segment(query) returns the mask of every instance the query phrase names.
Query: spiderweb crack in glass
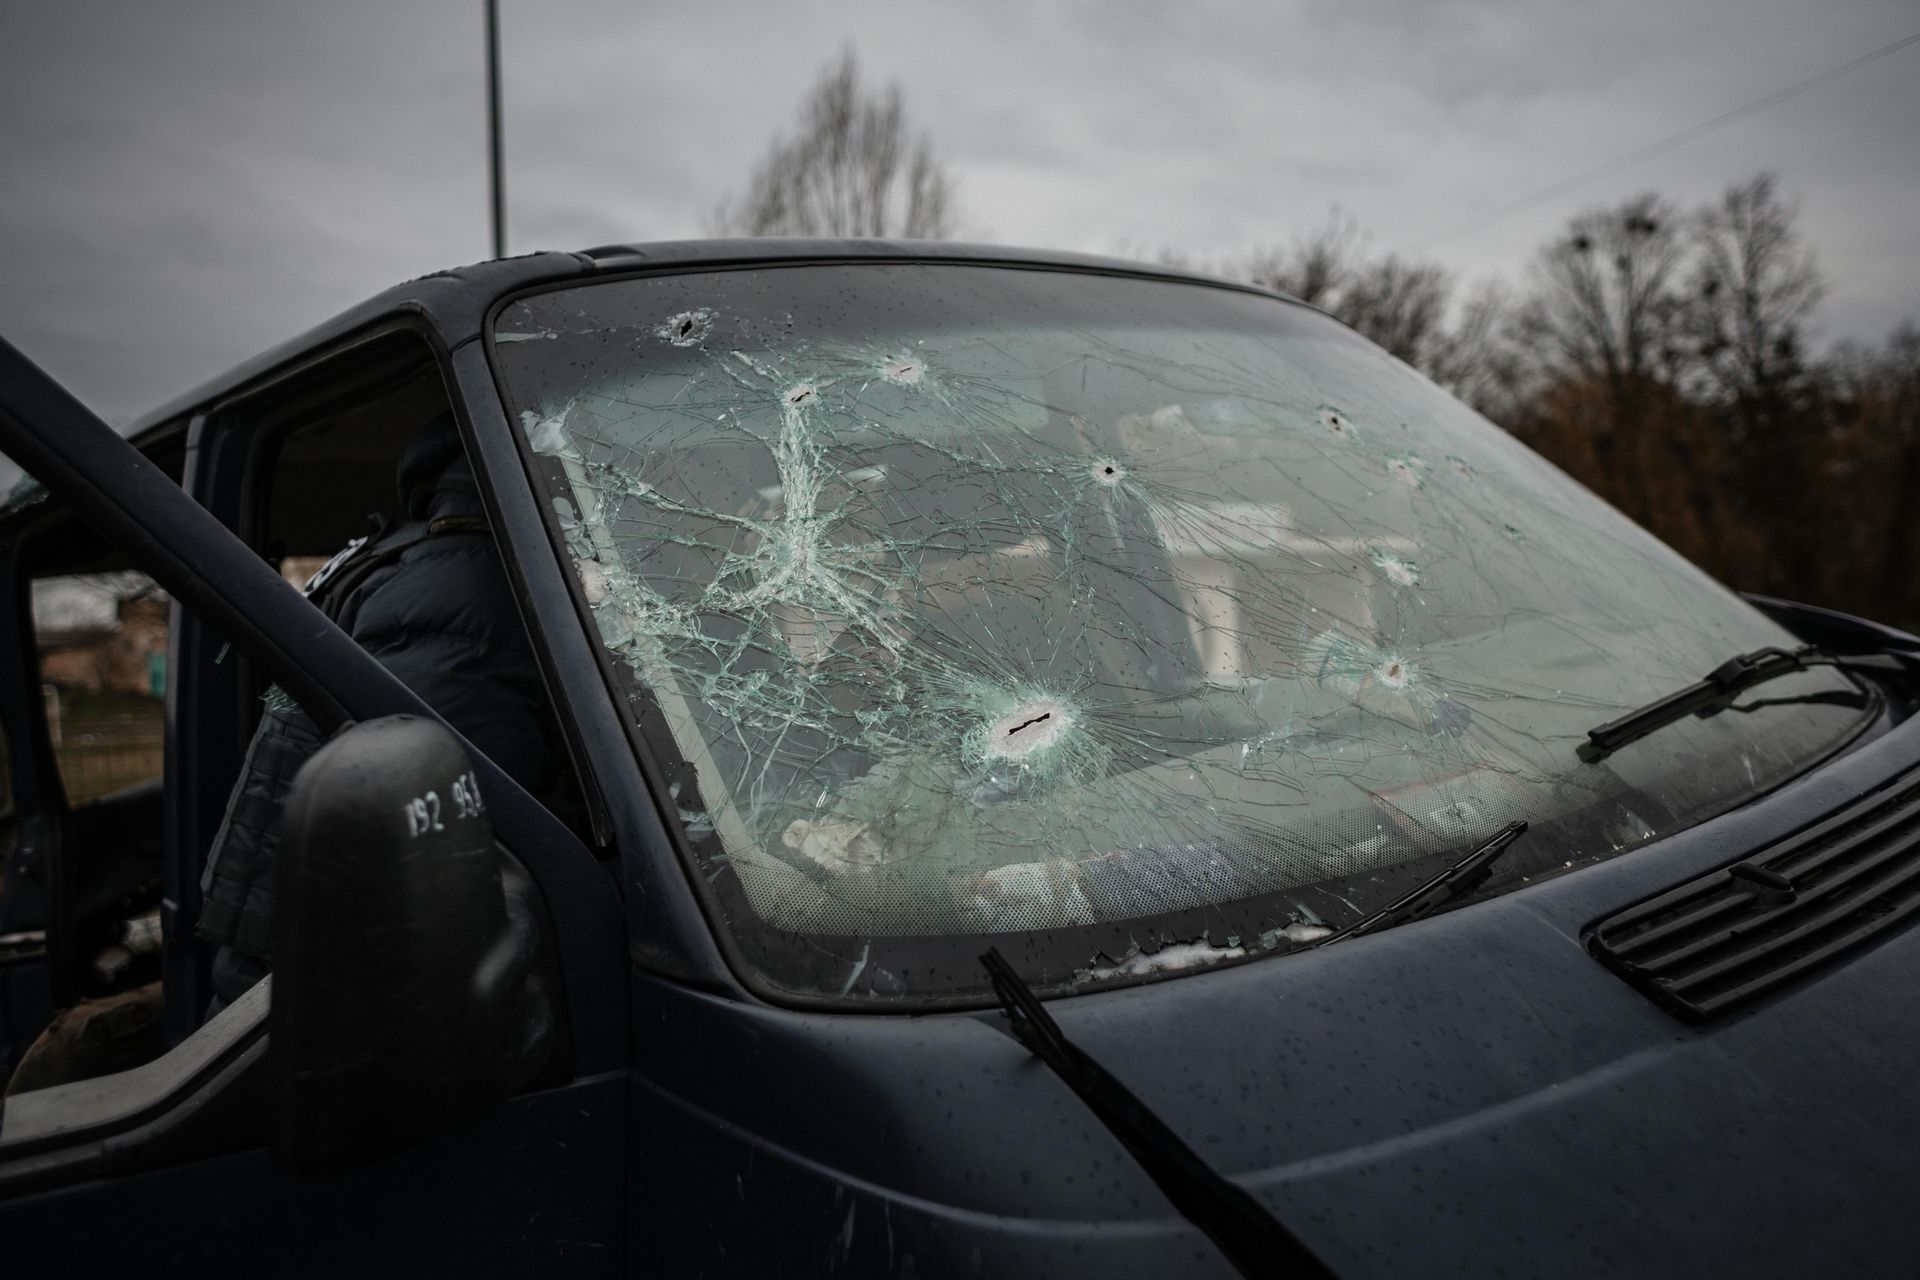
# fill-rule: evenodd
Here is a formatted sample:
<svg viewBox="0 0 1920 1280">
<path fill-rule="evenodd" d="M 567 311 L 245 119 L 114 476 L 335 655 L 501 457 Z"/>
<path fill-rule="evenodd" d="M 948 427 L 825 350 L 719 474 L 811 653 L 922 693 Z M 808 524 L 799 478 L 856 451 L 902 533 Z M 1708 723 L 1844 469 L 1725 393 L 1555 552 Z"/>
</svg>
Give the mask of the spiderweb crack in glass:
<svg viewBox="0 0 1920 1280">
<path fill-rule="evenodd" d="M 1744 749 L 1764 783 L 1839 731 L 1830 708 L 1769 709 L 1770 730 L 1709 720 L 1598 770 L 1572 760 L 1584 729 L 1726 653 L 1777 641 L 1773 626 L 1462 406 L 1326 321 L 1272 302 L 1197 287 L 952 267 L 842 267 L 647 279 L 544 294 L 508 308 L 512 332 L 559 336 L 496 349 L 600 637 L 663 724 L 662 754 L 692 768 L 673 792 L 704 881 L 742 896 L 729 926 L 813 937 L 840 959 L 826 994 L 911 991 L 882 942 L 985 933 L 1090 930 L 1062 982 L 1148 976 L 1304 944 L 1389 896 L 1396 870 L 1460 848 L 1511 819 L 1568 820 L 1552 858 L 1601 856 L 1751 793 L 1715 763 Z M 1130 932 L 1129 920 L 1213 911 L 1212 925 Z M 1543 869 L 1516 852 L 1511 882 Z"/>
</svg>

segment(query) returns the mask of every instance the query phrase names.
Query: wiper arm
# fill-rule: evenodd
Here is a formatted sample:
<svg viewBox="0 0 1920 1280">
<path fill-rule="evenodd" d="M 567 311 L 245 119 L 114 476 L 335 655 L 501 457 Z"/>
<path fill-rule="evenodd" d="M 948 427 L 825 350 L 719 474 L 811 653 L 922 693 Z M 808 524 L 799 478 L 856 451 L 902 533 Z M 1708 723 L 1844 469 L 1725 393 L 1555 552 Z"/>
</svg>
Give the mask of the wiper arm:
<svg viewBox="0 0 1920 1280">
<path fill-rule="evenodd" d="M 1576 755 L 1586 763 L 1598 762 L 1623 746 L 1639 740 L 1690 715 L 1709 716 L 1725 709 L 1740 692 L 1765 682 L 1815 666 L 1853 665 L 1815 646 L 1809 645 L 1791 650 L 1769 647 L 1734 657 L 1717 668 L 1705 678 L 1612 721 L 1588 731 L 1587 740 L 1576 748 Z"/>
<path fill-rule="evenodd" d="M 1249 1193 L 1213 1169 L 1121 1082 L 1066 1037 L 1031 989 L 995 947 L 980 956 L 1016 1039 L 1058 1075 L 1128 1151 L 1182 1215 L 1201 1229 L 1244 1277 L 1280 1275 L 1329 1278 L 1334 1274 L 1295 1236 Z"/>
<path fill-rule="evenodd" d="M 1404 896 L 1316 944 L 1324 946 L 1355 936 L 1378 931 L 1424 917 L 1442 904 L 1472 891 L 1488 878 L 1495 862 L 1504 855 L 1528 828 L 1527 821 L 1519 820 L 1510 823 L 1439 874 Z"/>
</svg>

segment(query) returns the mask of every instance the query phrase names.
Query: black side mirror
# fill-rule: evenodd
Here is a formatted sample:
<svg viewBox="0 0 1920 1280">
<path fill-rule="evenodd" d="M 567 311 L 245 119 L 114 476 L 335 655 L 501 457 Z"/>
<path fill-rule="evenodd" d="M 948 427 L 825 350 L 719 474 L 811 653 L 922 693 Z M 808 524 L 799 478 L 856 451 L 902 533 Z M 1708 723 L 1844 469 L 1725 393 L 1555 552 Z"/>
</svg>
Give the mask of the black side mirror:
<svg viewBox="0 0 1920 1280">
<path fill-rule="evenodd" d="M 334 736 L 296 775 L 283 812 L 275 885 L 274 967 L 269 1054 L 275 1118 L 275 1152 L 282 1165 L 308 1173 L 338 1168 L 401 1146 L 520 1089 L 539 1076 L 556 1048 L 558 995 L 541 905 L 526 872 L 497 846 L 469 759 L 455 737 L 437 721 L 401 714 L 354 725 Z"/>
</svg>

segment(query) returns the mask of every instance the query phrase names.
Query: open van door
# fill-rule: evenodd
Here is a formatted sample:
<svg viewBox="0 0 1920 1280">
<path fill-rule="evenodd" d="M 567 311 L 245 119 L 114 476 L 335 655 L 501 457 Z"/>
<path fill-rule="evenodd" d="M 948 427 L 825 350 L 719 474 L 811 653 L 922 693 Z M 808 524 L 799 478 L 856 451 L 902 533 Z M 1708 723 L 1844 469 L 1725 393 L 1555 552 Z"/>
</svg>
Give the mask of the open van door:
<svg viewBox="0 0 1920 1280">
<path fill-rule="evenodd" d="M 300 775 L 313 831 L 343 832 L 369 816 L 355 807 L 355 748 L 377 724 L 416 726 L 409 755 L 447 769 L 466 764 L 465 785 L 486 798 L 488 849 L 453 849 L 464 858 L 498 854 L 527 875 L 521 906 L 544 918 L 558 981 L 559 1068 L 509 1097 L 473 1095 L 433 1127 L 412 1122 L 394 1103 L 401 1095 L 428 1096 L 445 1071 L 407 1075 L 421 1037 L 380 1039 L 376 1018 L 385 1016 L 325 985 L 382 979 L 404 989 L 409 973 L 356 974 L 352 881 L 280 887 L 331 912 L 325 920 L 291 920 L 317 942 L 306 953 L 334 970 L 279 975 L 305 983 L 299 1017 L 334 1017 L 333 1024 L 289 1023 L 294 1003 L 276 1009 L 270 977 L 157 1058 L 127 1070 L 13 1094 L 0 1111 L 0 1270 L 85 1275 L 156 1262 L 352 1273 L 450 1267 L 568 1274 L 624 1273 L 625 1070 L 606 1059 L 608 994 L 620 1003 L 626 951 L 614 884 L 572 832 L 461 738 L 164 472 L 57 386 L 19 352 L 0 340 L 0 450 L 220 639 L 272 679 L 334 738 L 325 777 Z M 361 1081 L 358 1094 L 329 1085 L 330 1064 L 350 1056 L 377 1069 L 336 1074 Z M 344 1143 L 315 1142 L 312 1108 L 331 1108 Z M 285 1036 L 287 1047 L 276 1070 L 272 1040 Z M 387 803 L 378 777 L 361 790 Z M 441 933 L 435 955 L 463 943 Z M 168 774 L 168 792 L 197 781 Z M 362 860 L 360 870 L 389 871 L 386 863 Z M 193 714 L 172 699 L 168 718 Z M 8 622 L 20 626 L 17 593 Z"/>
<path fill-rule="evenodd" d="M 56 1008 L 149 986 L 160 976 L 159 927 L 163 872 L 164 695 L 171 607 L 164 592 L 43 488 L 25 485 L 0 511 L 0 951 L 0 1077 L 10 1075 Z M 151 459 L 171 476 L 179 474 L 180 432 L 164 428 L 144 444 Z M 163 1027 L 148 1015 L 145 1038 L 158 1045 Z"/>
</svg>

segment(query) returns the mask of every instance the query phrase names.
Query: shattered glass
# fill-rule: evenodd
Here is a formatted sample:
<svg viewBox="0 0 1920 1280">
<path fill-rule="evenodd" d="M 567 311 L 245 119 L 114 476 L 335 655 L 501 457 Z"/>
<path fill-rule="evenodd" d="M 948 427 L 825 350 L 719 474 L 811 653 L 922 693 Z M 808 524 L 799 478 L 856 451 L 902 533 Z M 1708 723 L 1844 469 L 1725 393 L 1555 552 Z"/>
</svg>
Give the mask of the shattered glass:
<svg viewBox="0 0 1920 1280">
<path fill-rule="evenodd" d="M 1593 766 L 1573 754 L 1586 730 L 1785 633 L 1537 457 L 1399 363 L 1319 314 L 1255 294 L 1183 283 L 1034 270 L 870 263 L 647 277 L 543 293 L 509 304 L 496 319 L 494 353 L 589 612 L 673 804 L 696 880 L 744 977 L 773 995 L 842 1002 L 968 1000 L 987 990 L 975 959 L 990 934 L 1038 988 L 1057 991 L 1179 973 L 1311 944 L 1380 905 L 1515 818 L 1534 826 L 1487 887 L 1500 890 L 1614 854 L 1717 813 L 1787 779 L 1859 730 L 1861 707 L 1831 704 L 1854 686 L 1828 670 L 1778 681 L 1765 704 L 1679 725 Z"/>
</svg>

